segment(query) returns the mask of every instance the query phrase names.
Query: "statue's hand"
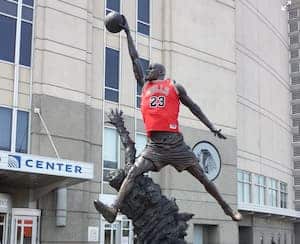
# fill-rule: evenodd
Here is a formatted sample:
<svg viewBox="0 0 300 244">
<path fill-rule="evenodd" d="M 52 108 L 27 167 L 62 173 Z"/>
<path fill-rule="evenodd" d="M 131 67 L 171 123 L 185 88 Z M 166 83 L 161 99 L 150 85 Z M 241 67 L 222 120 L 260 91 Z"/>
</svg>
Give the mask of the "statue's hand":
<svg viewBox="0 0 300 244">
<path fill-rule="evenodd" d="M 124 121 L 123 120 L 123 116 L 122 118 L 123 113 L 122 111 L 118 111 L 118 109 L 113 110 L 112 108 L 109 113 L 106 113 L 106 117 L 107 116 L 109 120 L 107 121 L 105 121 L 105 123 L 109 123 L 115 126 L 116 127 L 121 126 L 119 125 L 123 125 Z"/>
<path fill-rule="evenodd" d="M 119 24 L 122 29 L 126 32 L 129 32 L 129 27 L 126 17 L 123 15 L 121 15 L 123 19 L 123 23 L 121 24 Z"/>
<path fill-rule="evenodd" d="M 214 129 L 210 130 L 214 133 L 214 136 L 216 136 L 221 139 L 228 139 L 221 133 L 221 129 L 217 130 L 218 129 Z"/>
</svg>

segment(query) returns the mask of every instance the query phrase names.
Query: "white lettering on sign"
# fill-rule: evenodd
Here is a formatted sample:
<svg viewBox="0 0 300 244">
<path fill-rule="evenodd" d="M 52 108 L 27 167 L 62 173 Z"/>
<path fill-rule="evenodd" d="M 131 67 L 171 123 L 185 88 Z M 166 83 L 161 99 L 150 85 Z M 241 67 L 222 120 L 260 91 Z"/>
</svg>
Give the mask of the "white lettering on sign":
<svg viewBox="0 0 300 244">
<path fill-rule="evenodd" d="M 62 176 L 69 177 L 87 179 L 93 179 L 93 164 L 91 163 L 81 162 L 69 160 L 59 159 L 40 156 L 30 155 L 31 154 L 12 153 L 0 151 L 0 159 L 1 157 L 0 165 L 0 169 L 4 169 L 8 170 L 24 172 L 33 173 L 52 175 Z"/>
</svg>

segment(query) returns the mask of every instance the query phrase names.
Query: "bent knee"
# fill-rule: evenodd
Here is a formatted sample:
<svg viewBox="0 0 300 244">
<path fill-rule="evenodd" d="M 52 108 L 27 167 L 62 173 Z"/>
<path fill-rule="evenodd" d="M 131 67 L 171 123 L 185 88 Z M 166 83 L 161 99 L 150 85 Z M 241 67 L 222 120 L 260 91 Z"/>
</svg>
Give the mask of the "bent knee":
<svg viewBox="0 0 300 244">
<path fill-rule="evenodd" d="M 127 176 L 128 180 L 133 180 L 139 175 L 139 171 L 137 167 L 135 165 L 131 167 L 129 171 Z"/>
</svg>

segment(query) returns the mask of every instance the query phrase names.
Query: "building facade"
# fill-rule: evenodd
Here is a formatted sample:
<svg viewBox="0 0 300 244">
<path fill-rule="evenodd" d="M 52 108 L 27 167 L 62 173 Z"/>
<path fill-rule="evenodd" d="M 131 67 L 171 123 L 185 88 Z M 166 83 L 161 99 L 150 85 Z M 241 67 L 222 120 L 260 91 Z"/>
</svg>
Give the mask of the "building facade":
<svg viewBox="0 0 300 244">
<path fill-rule="evenodd" d="M 264 244 L 273 241 L 277 244 L 297 244 L 297 222 L 300 217 L 297 201 L 297 150 L 293 150 L 292 143 L 293 133 L 297 133 L 292 122 L 291 109 L 298 100 L 292 100 L 289 70 L 290 52 L 288 30 L 288 12 L 281 10 L 282 1 L 224 0 L 185 0 L 83 0 L 79 1 L 47 0 L 0 0 L 0 183 L 0 243 L 44 243 L 99 243 L 103 244 L 134 243 L 133 226 L 126 216 L 119 215 L 114 225 L 107 223 L 94 209 L 93 200 L 99 198 L 108 203 L 112 202 L 116 193 L 108 184 L 109 173 L 123 167 L 125 154 L 115 129 L 106 124 L 105 113 L 112 109 L 121 109 L 124 113 L 126 125 L 136 143 L 137 151 L 141 152 L 146 142 L 146 136 L 139 107 L 141 90 L 134 79 L 125 33 L 111 34 L 104 29 L 104 16 L 111 11 L 123 13 L 127 17 L 144 69 L 151 62 L 163 63 L 167 70 L 167 76 L 182 84 L 190 95 L 216 127 L 221 128 L 228 140 L 219 140 L 182 105 L 180 113 L 180 129 L 191 149 L 200 142 L 209 142 L 217 148 L 221 158 L 221 172 L 214 181 L 225 200 L 234 208 L 238 208 L 244 215 L 244 220 L 237 224 L 224 214 L 220 206 L 188 172 L 179 173 L 170 166 L 157 173 L 150 173 L 151 177 L 161 186 L 163 193 L 169 197 L 174 197 L 182 212 L 191 212 L 196 215 L 189 223 L 187 242 L 195 244 Z M 290 62 L 296 62 L 296 56 Z"/>
</svg>

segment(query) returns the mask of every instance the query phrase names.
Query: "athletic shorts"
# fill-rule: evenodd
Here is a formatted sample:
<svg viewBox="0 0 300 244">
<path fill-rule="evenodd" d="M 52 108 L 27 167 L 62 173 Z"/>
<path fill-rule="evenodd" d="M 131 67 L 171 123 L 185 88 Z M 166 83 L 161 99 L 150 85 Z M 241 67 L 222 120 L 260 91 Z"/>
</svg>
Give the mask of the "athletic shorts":
<svg viewBox="0 0 300 244">
<path fill-rule="evenodd" d="M 167 165 L 172 165 L 176 170 L 180 172 L 194 165 L 198 164 L 198 160 L 192 151 L 190 147 L 185 144 L 183 137 L 181 133 L 156 132 L 152 133 L 150 137 L 148 137 L 146 146 L 144 150 L 140 156 L 148 160 L 152 161 L 155 167 L 154 171 L 158 171 Z"/>
</svg>

